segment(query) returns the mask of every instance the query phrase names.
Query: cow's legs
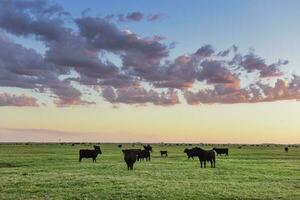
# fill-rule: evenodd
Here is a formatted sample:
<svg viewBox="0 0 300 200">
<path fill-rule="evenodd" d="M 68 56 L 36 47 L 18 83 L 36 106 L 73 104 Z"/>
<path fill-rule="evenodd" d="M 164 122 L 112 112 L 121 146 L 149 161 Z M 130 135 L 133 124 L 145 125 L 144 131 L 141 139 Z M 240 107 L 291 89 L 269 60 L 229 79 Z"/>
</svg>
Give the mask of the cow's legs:
<svg viewBox="0 0 300 200">
<path fill-rule="evenodd" d="M 211 166 L 212 169 L 213 167 L 213 160 L 210 160 Z"/>
<path fill-rule="evenodd" d="M 127 169 L 130 170 L 130 164 L 127 162 L 126 161 Z"/>
</svg>

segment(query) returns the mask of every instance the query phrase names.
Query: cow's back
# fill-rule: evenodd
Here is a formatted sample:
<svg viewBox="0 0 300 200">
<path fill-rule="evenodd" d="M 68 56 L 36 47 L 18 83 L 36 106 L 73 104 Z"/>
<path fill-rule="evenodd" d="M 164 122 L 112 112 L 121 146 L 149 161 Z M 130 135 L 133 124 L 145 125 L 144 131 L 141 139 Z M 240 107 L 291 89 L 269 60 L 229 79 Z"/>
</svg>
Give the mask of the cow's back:
<svg viewBox="0 0 300 200">
<path fill-rule="evenodd" d="M 95 151 L 93 150 L 83 149 L 82 148 L 79 152 L 80 157 L 87 157 L 87 158 L 95 156 Z"/>
<path fill-rule="evenodd" d="M 136 160 L 136 152 L 132 151 L 128 151 L 124 153 L 124 161 L 127 163 L 134 163 Z"/>
</svg>

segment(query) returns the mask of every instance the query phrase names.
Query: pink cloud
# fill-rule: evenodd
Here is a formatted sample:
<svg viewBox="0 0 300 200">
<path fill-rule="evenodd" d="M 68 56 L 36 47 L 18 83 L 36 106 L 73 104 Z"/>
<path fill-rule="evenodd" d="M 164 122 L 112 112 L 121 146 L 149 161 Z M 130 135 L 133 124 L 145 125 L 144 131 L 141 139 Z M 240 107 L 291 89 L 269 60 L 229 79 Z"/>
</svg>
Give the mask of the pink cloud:
<svg viewBox="0 0 300 200">
<path fill-rule="evenodd" d="M 111 87 L 105 87 L 102 92 L 102 96 L 108 101 L 112 103 L 138 104 L 144 104 L 151 103 L 155 105 L 167 106 L 171 105 L 180 104 L 179 99 L 176 92 L 172 90 L 170 90 L 166 92 L 159 93 L 153 90 L 148 90 L 148 91 L 143 88 L 139 87 L 121 88 L 116 90 Z"/>
<path fill-rule="evenodd" d="M 0 93 L 0 106 L 8 106 L 25 107 L 35 107 L 39 106 L 36 99 L 32 97 L 26 96 L 25 94 L 19 95 L 10 94 L 6 93 Z"/>
</svg>

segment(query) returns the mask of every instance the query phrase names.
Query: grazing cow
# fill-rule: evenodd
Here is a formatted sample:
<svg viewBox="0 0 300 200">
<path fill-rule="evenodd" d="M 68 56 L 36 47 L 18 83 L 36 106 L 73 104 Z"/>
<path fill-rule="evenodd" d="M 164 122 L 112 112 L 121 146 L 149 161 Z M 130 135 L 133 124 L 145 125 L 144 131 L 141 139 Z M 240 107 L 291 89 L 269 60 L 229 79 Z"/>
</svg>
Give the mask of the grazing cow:
<svg viewBox="0 0 300 200">
<path fill-rule="evenodd" d="M 168 157 L 168 152 L 166 151 L 160 151 L 161 156 L 162 158 L 164 154 L 165 157 Z"/>
<path fill-rule="evenodd" d="M 133 166 L 136 161 L 138 152 L 140 152 L 136 150 L 138 149 L 124 149 L 126 150 L 122 150 L 122 151 L 124 155 L 124 161 L 126 162 L 128 170 L 133 170 Z"/>
<path fill-rule="evenodd" d="M 217 156 L 219 155 L 226 154 L 224 155 L 228 156 L 229 149 L 227 148 L 213 148 L 214 152 L 215 150 L 217 154 Z"/>
<path fill-rule="evenodd" d="M 145 150 L 147 150 L 151 152 L 154 152 L 152 150 L 152 146 L 150 146 L 149 143 L 146 147 L 145 145 L 143 146 Z"/>
<path fill-rule="evenodd" d="M 195 151 L 195 148 L 190 149 L 186 148 L 184 149 L 184 153 L 186 153 L 188 157 L 188 159 L 192 158 L 193 160 L 196 155 L 197 157 L 197 151 Z"/>
<path fill-rule="evenodd" d="M 118 147 L 121 148 L 122 146 L 122 144 L 119 144 Z"/>
<path fill-rule="evenodd" d="M 81 149 L 79 152 L 79 162 L 81 162 L 82 158 L 92 158 L 93 162 L 96 162 L 96 157 L 97 159 L 98 154 L 102 154 L 102 152 L 100 148 L 100 146 L 98 146 L 94 145 L 94 150 L 85 149 Z"/>
<path fill-rule="evenodd" d="M 215 169 L 215 151 L 213 150 L 205 150 L 197 147 L 193 149 L 197 152 L 201 167 L 202 168 L 203 166 L 202 165 L 204 162 L 204 168 L 206 168 L 206 161 L 209 161 L 211 164 L 212 169 L 214 167 Z"/>
<path fill-rule="evenodd" d="M 289 150 L 289 148 L 287 147 L 285 147 L 285 152 L 288 152 Z"/>
<path fill-rule="evenodd" d="M 137 156 L 137 160 L 139 161 L 144 160 L 145 157 L 146 161 L 150 161 L 151 156 L 150 155 L 150 151 L 148 150 L 140 150 L 142 151 L 138 152 Z"/>
</svg>

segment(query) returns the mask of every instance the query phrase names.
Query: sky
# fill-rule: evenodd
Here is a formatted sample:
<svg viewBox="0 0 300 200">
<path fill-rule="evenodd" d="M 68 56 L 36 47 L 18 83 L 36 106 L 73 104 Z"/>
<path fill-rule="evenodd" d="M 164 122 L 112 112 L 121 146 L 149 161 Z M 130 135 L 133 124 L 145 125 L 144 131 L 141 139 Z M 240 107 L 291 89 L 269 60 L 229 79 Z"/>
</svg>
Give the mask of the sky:
<svg viewBox="0 0 300 200">
<path fill-rule="evenodd" d="M 300 62 L 298 58 L 300 50 L 300 15 L 298 10 L 300 2 L 296 0 L 249 0 L 241 1 L 237 0 L 169 1 L 140 1 L 110 0 L 64 1 L 46 0 L 10 1 L 2 0 L 0 4 L 0 142 L 155 142 L 218 143 L 300 143 L 299 115 L 300 111 Z"/>
</svg>

